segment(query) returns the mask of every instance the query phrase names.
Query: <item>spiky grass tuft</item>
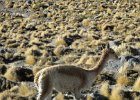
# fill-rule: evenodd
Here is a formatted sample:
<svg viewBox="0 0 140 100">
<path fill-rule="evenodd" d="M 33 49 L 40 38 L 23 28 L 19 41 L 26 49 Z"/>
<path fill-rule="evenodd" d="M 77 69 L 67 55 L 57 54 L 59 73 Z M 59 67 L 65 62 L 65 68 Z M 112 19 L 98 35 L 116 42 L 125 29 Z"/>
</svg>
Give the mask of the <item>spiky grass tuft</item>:
<svg viewBox="0 0 140 100">
<path fill-rule="evenodd" d="M 127 86 L 129 82 L 129 80 L 127 76 L 125 75 L 118 75 L 117 82 L 118 85 L 123 86 Z"/>
<path fill-rule="evenodd" d="M 64 95 L 62 93 L 58 93 L 58 94 L 55 98 L 55 100 L 64 100 Z"/>
<path fill-rule="evenodd" d="M 134 84 L 133 89 L 135 91 L 139 92 L 140 90 L 140 77 L 138 77 Z"/>
<path fill-rule="evenodd" d="M 100 94 L 106 97 L 109 97 L 109 86 L 108 82 L 104 82 L 103 84 L 102 82 L 102 85 L 100 89 Z"/>
<path fill-rule="evenodd" d="M 6 79 L 14 81 L 18 80 L 17 79 L 17 77 L 15 73 L 15 68 L 14 67 L 10 67 L 4 75 L 5 78 L 6 76 Z"/>
<path fill-rule="evenodd" d="M 18 91 L 19 95 L 24 96 L 31 96 L 37 93 L 38 92 L 34 89 L 30 87 L 29 86 L 27 83 L 21 83 L 21 85 L 19 87 Z"/>
<path fill-rule="evenodd" d="M 89 95 L 87 95 L 87 100 L 93 100 L 93 97 Z"/>
<path fill-rule="evenodd" d="M 34 65 L 36 61 L 34 56 L 32 55 L 27 55 L 26 58 L 26 64 L 33 65 Z"/>
<path fill-rule="evenodd" d="M 123 98 L 121 92 L 121 87 L 118 86 L 114 88 L 113 89 L 109 98 L 109 100 L 123 100 Z"/>
</svg>

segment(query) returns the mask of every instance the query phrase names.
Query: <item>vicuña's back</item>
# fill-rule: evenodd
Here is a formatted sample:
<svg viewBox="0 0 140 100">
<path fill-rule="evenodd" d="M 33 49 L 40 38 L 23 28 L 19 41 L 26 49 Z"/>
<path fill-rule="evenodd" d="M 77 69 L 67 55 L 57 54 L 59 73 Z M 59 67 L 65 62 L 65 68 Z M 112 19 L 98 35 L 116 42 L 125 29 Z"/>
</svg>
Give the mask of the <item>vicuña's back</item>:
<svg viewBox="0 0 140 100">
<path fill-rule="evenodd" d="M 45 68 L 40 71 L 36 74 L 34 82 L 35 82 L 38 88 L 39 93 L 37 99 L 40 100 L 51 100 L 52 89 L 54 89 L 61 92 L 73 92 L 75 96 L 76 99 L 79 100 L 80 98 L 81 90 L 83 90 L 89 88 L 92 84 L 96 77 L 101 71 L 103 69 L 104 65 L 108 60 L 109 59 L 113 57 L 110 51 L 110 49 L 107 49 L 103 50 L 101 57 L 99 61 L 96 65 L 95 68 L 93 68 L 90 70 L 83 69 L 79 67 L 72 65 L 57 65 L 47 68 Z M 115 58 L 115 54 L 113 54 L 114 56 Z"/>
</svg>

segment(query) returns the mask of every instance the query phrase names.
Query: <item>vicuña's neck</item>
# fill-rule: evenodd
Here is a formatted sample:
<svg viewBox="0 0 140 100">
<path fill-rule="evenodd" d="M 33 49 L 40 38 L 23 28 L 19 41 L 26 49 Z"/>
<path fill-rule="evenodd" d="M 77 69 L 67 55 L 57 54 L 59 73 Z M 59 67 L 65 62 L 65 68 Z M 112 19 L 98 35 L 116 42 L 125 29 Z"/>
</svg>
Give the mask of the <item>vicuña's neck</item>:
<svg viewBox="0 0 140 100">
<path fill-rule="evenodd" d="M 91 72 L 97 75 L 100 73 L 105 66 L 105 65 L 109 59 L 109 56 L 107 50 L 104 50 L 98 62 L 97 63 L 90 71 Z"/>
</svg>

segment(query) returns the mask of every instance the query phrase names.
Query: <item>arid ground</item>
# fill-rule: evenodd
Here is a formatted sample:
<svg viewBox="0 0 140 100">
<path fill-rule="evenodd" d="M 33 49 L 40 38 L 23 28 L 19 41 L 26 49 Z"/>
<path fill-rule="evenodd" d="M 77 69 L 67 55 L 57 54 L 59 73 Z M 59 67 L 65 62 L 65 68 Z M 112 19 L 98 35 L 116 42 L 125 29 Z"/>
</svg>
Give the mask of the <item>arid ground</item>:
<svg viewBox="0 0 140 100">
<path fill-rule="evenodd" d="M 87 69 L 93 68 L 99 60 L 101 54 L 102 48 L 103 50 L 108 42 L 111 48 L 115 51 L 119 58 L 115 61 L 111 60 L 107 63 L 102 73 L 98 76 L 91 89 L 81 92 L 85 97 L 82 98 L 85 99 L 88 93 L 87 100 L 140 100 L 140 0 L 0 0 L 0 100 L 36 100 L 37 90 L 33 82 L 35 74 L 40 70 L 46 67 L 51 67 L 52 65 L 63 64 L 74 64 L 80 67 Z M 55 89 L 52 97 L 56 100 L 73 100 L 73 95 L 70 93 L 65 93 L 65 95 L 58 94 L 58 97 Z"/>
</svg>

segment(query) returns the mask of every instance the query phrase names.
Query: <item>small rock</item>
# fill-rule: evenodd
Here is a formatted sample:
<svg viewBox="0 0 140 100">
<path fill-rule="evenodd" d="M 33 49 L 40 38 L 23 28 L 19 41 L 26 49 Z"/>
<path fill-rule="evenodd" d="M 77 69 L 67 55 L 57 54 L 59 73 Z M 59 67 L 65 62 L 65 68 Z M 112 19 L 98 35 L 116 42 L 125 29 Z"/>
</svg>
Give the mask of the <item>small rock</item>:
<svg viewBox="0 0 140 100">
<path fill-rule="evenodd" d="M 37 23 L 33 22 L 28 24 L 24 27 L 28 30 L 32 30 L 30 31 L 37 30 L 35 26 L 37 25 L 35 24 Z"/>
<path fill-rule="evenodd" d="M 133 70 L 127 70 L 127 73 L 126 73 L 128 77 L 132 77 L 136 79 L 139 75 L 139 73 L 137 71 Z"/>
<path fill-rule="evenodd" d="M 109 43 L 110 47 L 117 46 L 118 46 L 122 43 L 118 40 L 113 40 L 115 41 L 110 41 Z"/>
<path fill-rule="evenodd" d="M 29 5 L 33 4 L 32 3 L 32 0 L 26 0 L 26 4 Z"/>
<path fill-rule="evenodd" d="M 75 35 L 71 35 L 68 37 L 64 37 L 64 39 L 68 46 L 72 44 L 76 39 L 80 39 L 83 38 L 79 35 L 77 34 Z"/>
<path fill-rule="evenodd" d="M 136 64 L 140 64 L 140 57 L 138 56 L 121 56 L 120 59 L 120 63 L 121 61 L 122 65 L 127 62 L 128 62 L 128 67 L 135 67 Z"/>
<path fill-rule="evenodd" d="M 0 74 L 2 74 L 2 75 L 6 72 L 7 68 L 5 65 L 0 65 Z"/>
<path fill-rule="evenodd" d="M 132 47 L 127 47 L 128 51 L 135 56 L 138 55 L 140 55 L 140 50 Z"/>
<path fill-rule="evenodd" d="M 16 85 L 17 85 L 19 84 L 8 80 L 5 78 L 1 76 L 0 79 L 0 92 L 4 91 L 5 90 L 9 89 Z"/>
</svg>

